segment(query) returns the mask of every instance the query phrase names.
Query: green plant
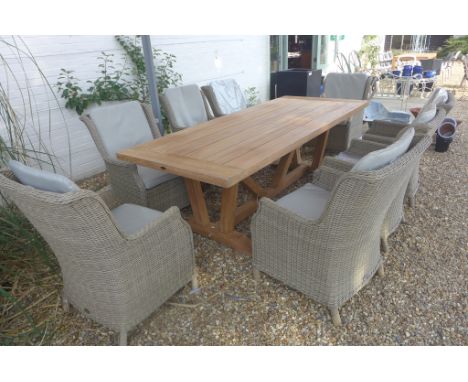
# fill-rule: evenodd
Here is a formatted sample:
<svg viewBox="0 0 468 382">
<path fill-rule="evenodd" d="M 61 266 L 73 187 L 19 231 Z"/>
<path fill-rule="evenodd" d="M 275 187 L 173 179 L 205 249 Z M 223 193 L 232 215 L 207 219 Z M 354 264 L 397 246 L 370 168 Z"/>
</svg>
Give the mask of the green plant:
<svg viewBox="0 0 468 382">
<path fill-rule="evenodd" d="M 82 114 L 87 107 L 95 103 L 99 104 L 104 101 L 111 101 L 133 99 L 148 103 L 148 86 L 143 52 L 139 37 L 121 36 L 114 36 L 124 52 L 124 59 L 122 64 L 116 65 L 112 54 L 104 52 L 97 58 L 99 60 L 100 76 L 93 81 L 87 81 L 88 87 L 84 91 L 81 85 L 82 81 L 75 77 L 72 70 L 61 69 L 57 85 L 60 95 L 66 100 L 65 107 L 75 110 L 78 114 Z M 174 69 L 176 60 L 175 55 L 164 52 L 159 49 L 153 49 L 153 54 L 158 88 L 158 92 L 161 93 L 170 86 L 176 86 L 180 84 L 183 77 Z"/>
<path fill-rule="evenodd" d="M 256 105 L 259 103 L 259 93 L 256 88 L 257 87 L 249 87 L 244 90 L 244 93 L 246 97 L 247 105 L 249 107 Z"/>
<path fill-rule="evenodd" d="M 46 341 L 52 333 L 53 319 L 48 316 L 37 319 L 36 302 L 32 297 L 40 297 L 41 291 L 38 287 L 37 281 L 42 274 L 59 279 L 58 268 L 55 258 L 42 238 L 18 209 L 9 203 L 0 192 L 0 344 L 31 344 Z M 44 116 L 39 113 L 31 78 L 39 79 L 51 100 L 59 106 L 55 93 L 28 47 L 21 38 L 12 36 L 8 38 L 0 38 L 0 63 L 3 69 L 0 84 L 0 125 L 2 129 L 0 136 L 0 170 L 4 167 L 10 158 L 41 167 L 46 166 L 55 170 L 55 157 L 43 137 L 52 135 L 50 129 L 52 122 L 50 114 L 44 123 Z M 51 288 L 50 296 L 59 293 L 55 283 Z M 69 148 L 70 167 L 69 172 L 71 176 L 71 153 Z M 65 120 L 62 115 L 64 128 L 68 131 Z"/>
<path fill-rule="evenodd" d="M 361 60 L 362 64 L 362 68 L 365 70 L 370 70 L 371 74 L 375 74 L 376 69 L 378 62 L 378 55 L 380 48 L 378 42 L 378 36 L 374 35 L 364 35 L 363 37 L 362 46 L 359 52 L 359 56 Z"/>
<path fill-rule="evenodd" d="M 461 51 L 461 54 L 468 54 L 468 36 L 462 36 L 460 37 L 450 37 L 441 48 L 440 47 L 437 53 L 437 57 L 442 58 L 450 54 L 448 53 Z"/>
</svg>

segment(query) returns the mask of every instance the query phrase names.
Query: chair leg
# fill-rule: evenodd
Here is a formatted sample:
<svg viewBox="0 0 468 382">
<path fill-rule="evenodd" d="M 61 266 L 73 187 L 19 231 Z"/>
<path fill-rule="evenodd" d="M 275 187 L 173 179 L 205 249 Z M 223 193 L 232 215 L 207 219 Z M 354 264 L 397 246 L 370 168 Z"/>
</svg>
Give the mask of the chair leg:
<svg viewBox="0 0 468 382">
<path fill-rule="evenodd" d="M 256 283 L 260 283 L 261 282 L 261 278 L 260 271 L 256 270 L 254 267 L 253 272 L 254 279 Z"/>
<path fill-rule="evenodd" d="M 383 262 L 379 267 L 377 272 L 379 276 L 383 278 L 384 276 L 384 267 Z"/>
<path fill-rule="evenodd" d="M 125 330 L 121 330 L 119 334 L 119 346 L 127 346 L 127 331 Z"/>
<path fill-rule="evenodd" d="M 193 271 L 191 286 L 192 286 L 192 292 L 197 291 L 199 289 L 198 278 L 198 271 L 196 267 L 195 267 Z"/>
<path fill-rule="evenodd" d="M 62 295 L 62 307 L 64 312 L 68 313 L 70 310 L 70 304 L 68 298 L 64 295 Z"/>
<path fill-rule="evenodd" d="M 333 324 L 336 326 L 341 326 L 342 324 L 342 323 L 338 308 L 329 308 Z"/>
<path fill-rule="evenodd" d="M 381 237 L 382 252 L 386 253 L 389 251 L 388 236 L 386 234 Z"/>
</svg>

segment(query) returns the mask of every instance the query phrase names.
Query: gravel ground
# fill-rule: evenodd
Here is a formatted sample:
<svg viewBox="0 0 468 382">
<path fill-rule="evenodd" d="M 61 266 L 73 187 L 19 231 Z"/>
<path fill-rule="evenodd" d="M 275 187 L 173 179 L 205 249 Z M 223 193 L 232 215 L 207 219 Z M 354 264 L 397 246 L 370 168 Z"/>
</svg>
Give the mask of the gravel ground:
<svg viewBox="0 0 468 382">
<path fill-rule="evenodd" d="M 436 153 L 432 145 L 423 156 L 420 169 L 421 183 L 414 209 L 405 208 L 406 222 L 390 238 L 390 250 L 385 256 L 385 278 L 376 277 L 341 308 L 343 327 L 334 327 L 327 310 L 298 292 L 265 275 L 257 287 L 253 281 L 251 259 L 204 237 L 194 234 L 196 262 L 199 269 L 201 291 L 200 295 L 191 295 L 189 285 L 180 291 L 131 333 L 129 339 L 130 345 L 462 345 L 468 345 L 467 326 L 467 278 L 468 230 L 466 217 L 468 210 L 468 97 L 457 89 L 460 100 L 451 114 L 464 121 L 455 140 L 447 153 Z M 51 344 L 88 345 L 112 345 L 116 341 L 112 332 L 74 312 L 64 313 L 58 305 L 55 312 L 61 323 L 52 339 Z M 106 175 L 101 175 L 95 179 L 83 181 L 83 187 L 97 188 L 107 182 Z M 213 186 L 207 189 L 212 209 L 219 205 L 220 193 Z M 260 182 L 264 181 L 273 169 L 268 168 L 257 175 Z M 238 229 L 248 231 L 249 221 L 245 221 Z M 310 176 L 293 187 L 297 187 L 311 180 Z"/>
</svg>

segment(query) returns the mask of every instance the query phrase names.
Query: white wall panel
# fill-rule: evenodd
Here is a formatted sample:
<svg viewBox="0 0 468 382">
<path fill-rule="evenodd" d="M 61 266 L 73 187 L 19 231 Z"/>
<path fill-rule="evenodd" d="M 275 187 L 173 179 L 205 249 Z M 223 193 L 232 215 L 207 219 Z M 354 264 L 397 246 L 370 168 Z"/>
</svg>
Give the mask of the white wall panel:
<svg viewBox="0 0 468 382">
<path fill-rule="evenodd" d="M 10 101 L 15 105 L 21 118 L 22 97 L 28 98 L 28 91 L 33 99 L 33 120 L 27 119 L 28 132 L 33 145 L 41 141 L 46 144 L 57 158 L 57 162 L 62 168 L 61 172 L 68 174 L 69 162 L 69 146 L 71 151 L 72 178 L 81 179 L 96 174 L 104 169 L 104 164 L 85 126 L 80 122 L 76 113 L 64 108 L 64 102 L 56 93 L 52 94 L 43 81 L 35 66 L 25 59 L 19 59 L 17 52 L 0 42 L 0 53 L 15 74 L 17 82 L 16 84 L 6 72 L 6 66 L 0 62 L 0 80 L 3 87 L 8 89 Z M 153 46 L 176 55 L 177 59 L 176 70 L 182 74 L 184 84 L 195 83 L 202 85 L 214 79 L 234 77 L 243 88 L 254 86 L 259 90 L 261 100 L 267 99 L 269 82 L 269 36 L 152 36 Z M 50 84 L 55 86 L 61 68 L 75 71 L 75 76 L 80 79 L 83 87 L 89 86 L 86 81 L 95 79 L 99 73 L 97 58 L 101 52 L 112 53 L 116 64 L 123 62 L 123 53 L 113 36 L 23 36 L 15 41 L 21 46 L 24 41 Z M 12 36 L 0 36 L 5 41 L 13 42 Z M 5 127 L 0 125 L 0 134 L 5 133 Z"/>
</svg>

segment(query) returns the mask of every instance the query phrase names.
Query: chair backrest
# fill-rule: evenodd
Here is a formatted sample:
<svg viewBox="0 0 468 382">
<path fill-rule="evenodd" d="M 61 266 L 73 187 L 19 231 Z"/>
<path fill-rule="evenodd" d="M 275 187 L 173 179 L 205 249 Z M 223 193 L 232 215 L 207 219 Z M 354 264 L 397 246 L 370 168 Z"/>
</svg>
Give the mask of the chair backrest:
<svg viewBox="0 0 468 382">
<path fill-rule="evenodd" d="M 380 234 L 384 219 L 390 206 L 403 186 L 407 184 L 421 156 L 432 141 L 429 136 L 425 136 L 407 152 L 391 163 L 377 170 L 362 172 L 346 172 L 337 181 L 332 189 L 328 204 L 321 216 L 319 224 L 326 256 L 321 266 L 326 267 L 328 262 L 334 265 L 328 277 L 344 283 L 349 283 L 357 288 L 361 287 L 360 283 L 366 276 L 359 271 L 366 272 L 369 264 L 379 265 L 380 259 Z M 373 250 L 362 250 L 372 248 Z"/>
<path fill-rule="evenodd" d="M 73 181 L 62 175 L 45 171 L 27 166 L 15 160 L 11 160 L 7 163 L 10 169 L 20 181 L 24 185 L 33 187 L 40 190 L 61 193 L 74 192 L 79 190 L 79 188 Z"/>
<path fill-rule="evenodd" d="M 247 107 L 247 103 L 240 87 L 234 79 L 228 79 L 224 80 L 218 80 L 210 82 L 210 84 L 202 87 L 202 90 L 207 98 L 216 117 L 233 113 L 244 109 Z"/>
<path fill-rule="evenodd" d="M 326 77 L 324 83 L 324 97 L 332 98 L 353 99 L 367 99 L 369 96 L 369 75 L 362 73 L 329 73 Z"/>
<path fill-rule="evenodd" d="M 432 121 L 436 117 L 439 105 L 445 103 L 448 95 L 445 89 L 437 88 L 433 92 L 421 109 L 416 117 L 413 122 L 417 124 L 418 123 L 428 123 Z"/>
<path fill-rule="evenodd" d="M 116 103 L 99 106 L 90 109 L 80 118 L 88 128 L 94 140 L 99 151 L 104 158 L 110 157 L 115 159 L 117 151 L 130 147 L 158 138 L 160 134 L 153 116 L 151 110 L 137 101 L 130 101 L 122 103 Z"/>
<path fill-rule="evenodd" d="M 164 93 L 160 97 L 162 106 L 166 112 L 169 121 L 172 127 L 176 129 L 181 129 L 188 128 L 208 120 L 208 116 L 202 96 L 200 88 L 194 84 L 166 89 Z"/>
<path fill-rule="evenodd" d="M 364 156 L 356 162 L 350 171 L 369 171 L 381 168 L 396 160 L 407 151 L 411 143 L 415 133 L 415 129 L 412 127 L 407 128 L 395 142 L 382 149 L 373 151 Z"/>
<path fill-rule="evenodd" d="M 98 269 L 104 272 L 109 266 L 116 270 L 120 267 L 125 255 L 121 251 L 125 241 L 118 229 L 110 211 L 101 198 L 95 193 L 89 190 L 79 190 L 74 192 L 62 193 L 43 191 L 19 183 L 12 173 L 0 174 L 0 191 L 7 199 L 16 205 L 48 243 L 59 261 L 66 285 L 67 277 L 80 278 L 85 282 L 88 278 L 93 278 L 92 274 Z M 98 251 L 103 248 L 114 248 L 116 254 L 111 257 L 101 258 Z"/>
</svg>

